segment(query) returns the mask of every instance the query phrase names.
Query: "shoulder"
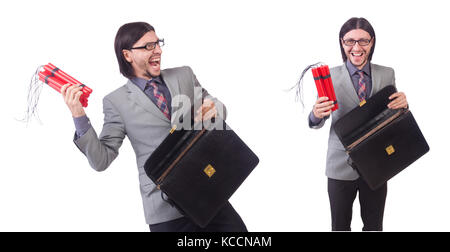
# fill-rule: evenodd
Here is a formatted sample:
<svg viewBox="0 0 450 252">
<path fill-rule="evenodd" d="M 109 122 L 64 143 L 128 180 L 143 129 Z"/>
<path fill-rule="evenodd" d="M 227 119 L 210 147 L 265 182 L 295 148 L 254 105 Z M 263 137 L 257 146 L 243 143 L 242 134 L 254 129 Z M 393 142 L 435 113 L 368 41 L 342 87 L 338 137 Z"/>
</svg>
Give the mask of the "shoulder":
<svg viewBox="0 0 450 252">
<path fill-rule="evenodd" d="M 118 88 L 114 90 L 108 94 L 103 98 L 103 102 L 108 101 L 112 102 L 117 101 L 123 100 L 124 95 L 125 95 L 129 92 L 127 86 L 127 85 L 132 82 L 128 81 L 127 83 Z"/>
<path fill-rule="evenodd" d="M 342 74 L 347 72 L 347 68 L 346 68 L 345 64 L 344 64 L 330 68 L 330 74 L 333 75 L 337 75 Z"/>
<path fill-rule="evenodd" d="M 330 68 L 330 74 L 333 81 L 334 82 L 332 83 L 337 85 L 342 82 L 345 82 L 346 78 L 347 75 L 348 77 L 348 71 L 345 65 L 344 64 Z"/>
<path fill-rule="evenodd" d="M 394 75 L 394 69 L 390 67 L 380 65 L 371 63 L 371 72 L 374 74 L 392 75 Z"/>
<path fill-rule="evenodd" d="M 188 66 L 180 66 L 182 67 L 168 68 L 161 71 L 162 75 L 192 75 L 193 73 L 192 69 Z"/>
</svg>

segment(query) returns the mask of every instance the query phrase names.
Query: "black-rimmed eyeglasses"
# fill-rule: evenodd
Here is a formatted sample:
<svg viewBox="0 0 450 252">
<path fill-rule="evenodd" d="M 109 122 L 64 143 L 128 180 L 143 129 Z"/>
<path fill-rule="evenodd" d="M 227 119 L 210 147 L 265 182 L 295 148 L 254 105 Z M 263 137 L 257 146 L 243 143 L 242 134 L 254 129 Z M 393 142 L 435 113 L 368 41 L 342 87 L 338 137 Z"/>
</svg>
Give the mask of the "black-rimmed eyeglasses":
<svg viewBox="0 0 450 252">
<path fill-rule="evenodd" d="M 136 49 L 145 49 L 149 51 L 154 50 L 156 47 L 156 45 L 159 45 L 159 47 L 163 47 L 164 45 L 164 39 L 159 39 L 155 42 L 150 42 L 144 45 L 144 46 L 129 48 L 129 50 Z"/>
<path fill-rule="evenodd" d="M 344 45 L 349 46 L 353 46 L 357 43 L 361 46 L 365 46 L 369 45 L 370 41 L 371 43 L 372 38 L 370 39 L 362 39 L 358 40 L 350 39 L 343 40 Z"/>
</svg>

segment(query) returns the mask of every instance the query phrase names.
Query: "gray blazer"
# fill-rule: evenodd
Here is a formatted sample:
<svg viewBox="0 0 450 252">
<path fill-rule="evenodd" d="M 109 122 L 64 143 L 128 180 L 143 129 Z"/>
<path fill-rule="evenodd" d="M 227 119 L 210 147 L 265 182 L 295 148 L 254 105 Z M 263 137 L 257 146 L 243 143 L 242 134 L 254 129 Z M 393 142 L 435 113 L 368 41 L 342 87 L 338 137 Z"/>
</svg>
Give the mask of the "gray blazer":
<svg viewBox="0 0 450 252">
<path fill-rule="evenodd" d="M 147 224 L 154 224 L 172 220 L 183 216 L 173 207 L 162 200 L 160 192 L 146 174 L 143 167 L 147 159 L 169 133 L 170 129 L 176 118 L 179 118 L 181 109 L 175 111 L 172 105 L 172 123 L 167 119 L 156 105 L 132 82 L 128 81 L 125 85 L 108 94 L 103 100 L 104 122 L 99 138 L 92 126 L 84 135 L 74 141 L 76 145 L 87 158 L 91 167 L 99 172 L 105 170 L 118 155 L 118 151 L 125 137 L 128 136 L 135 153 L 139 175 L 140 189 L 143 202 L 145 216 Z M 174 104 L 174 98 L 178 95 L 184 95 L 190 99 L 192 105 L 194 101 L 194 87 L 201 87 L 190 67 L 181 67 L 162 70 L 161 75 L 172 96 L 172 104 Z M 223 111 L 218 110 L 219 116 L 225 119 L 226 114 L 224 106 Z M 223 106 L 218 100 L 214 99 L 216 106 Z"/>
<path fill-rule="evenodd" d="M 343 65 L 330 69 L 331 76 L 339 108 L 331 114 L 332 120 L 329 135 L 327 156 L 326 163 L 326 175 L 330 178 L 340 180 L 356 180 L 359 176 L 355 170 L 347 164 L 347 160 L 348 156 L 343 145 L 338 138 L 334 130 L 334 123 L 346 114 L 359 105 L 359 99 L 346 66 L 343 63 Z M 395 85 L 395 80 L 394 69 L 374 64 L 371 64 L 372 88 L 369 98 L 387 85 Z M 308 119 L 310 128 L 321 128 L 324 124 L 326 119 L 314 126 Z"/>
</svg>

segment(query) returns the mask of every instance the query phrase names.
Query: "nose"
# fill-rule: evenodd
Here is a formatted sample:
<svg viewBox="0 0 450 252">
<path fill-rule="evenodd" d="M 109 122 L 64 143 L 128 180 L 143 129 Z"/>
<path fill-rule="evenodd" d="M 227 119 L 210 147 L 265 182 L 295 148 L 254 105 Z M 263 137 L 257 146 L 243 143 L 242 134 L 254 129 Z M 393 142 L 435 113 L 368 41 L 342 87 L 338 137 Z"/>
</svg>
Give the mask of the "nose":
<svg viewBox="0 0 450 252">
<path fill-rule="evenodd" d="M 156 44 L 156 45 L 153 51 L 155 53 L 160 53 L 158 54 L 162 53 L 162 50 L 160 46 L 158 45 L 160 44 Z"/>
<path fill-rule="evenodd" d="M 356 50 L 361 49 L 361 45 L 360 47 L 359 42 L 356 42 L 352 49 L 356 51 Z"/>
</svg>

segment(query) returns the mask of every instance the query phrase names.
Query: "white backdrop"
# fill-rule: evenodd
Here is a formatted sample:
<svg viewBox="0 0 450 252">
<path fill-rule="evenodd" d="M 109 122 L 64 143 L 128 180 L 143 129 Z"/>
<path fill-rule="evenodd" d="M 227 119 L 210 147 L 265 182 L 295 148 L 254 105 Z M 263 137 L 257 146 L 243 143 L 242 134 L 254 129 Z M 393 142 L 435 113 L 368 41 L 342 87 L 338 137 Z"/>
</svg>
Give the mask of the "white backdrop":
<svg viewBox="0 0 450 252">
<path fill-rule="evenodd" d="M 59 94 L 48 87 L 43 87 L 39 105 L 41 124 L 34 120 L 28 126 L 16 120 L 21 118 L 26 108 L 26 97 L 30 78 L 38 66 L 51 62 L 93 89 L 86 112 L 98 134 L 103 124 L 102 97 L 125 83 L 125 78 L 120 76 L 113 49 L 114 34 L 123 23 L 145 21 L 155 26 L 157 35 L 167 40 L 163 52 L 163 68 L 187 65 L 192 67 L 202 85 L 226 104 L 229 112 L 228 123 L 255 152 L 260 157 L 260 164 L 230 200 L 251 231 L 328 231 L 330 227 L 330 213 L 326 186 L 325 163 L 329 122 L 320 130 L 309 130 L 306 119 L 317 94 L 311 77 L 306 76 L 305 109 L 293 100 L 296 93 L 284 91 L 295 84 L 304 66 L 319 61 L 335 66 L 342 63 L 337 35 L 342 24 L 351 17 L 366 17 L 376 30 L 377 41 L 373 62 L 395 68 L 397 88 L 406 93 L 412 111 L 430 146 L 431 151 L 389 182 L 384 225 L 385 231 L 450 231 L 450 191 L 448 157 L 447 97 L 450 91 L 447 73 L 449 68 L 448 33 L 449 18 L 443 1 L 361 1 L 357 2 L 317 1 L 74 1 L 2 1 L 0 8 L 2 57 L 0 70 L 2 87 L 1 98 L 0 231 L 149 231 L 144 219 L 134 153 L 128 140 L 124 142 L 118 157 L 105 172 L 98 173 L 91 169 L 86 159 L 72 142 L 74 127 L 70 113 Z M 359 203 L 355 203 L 352 230 L 361 230 L 362 224 L 359 215 Z"/>
</svg>

